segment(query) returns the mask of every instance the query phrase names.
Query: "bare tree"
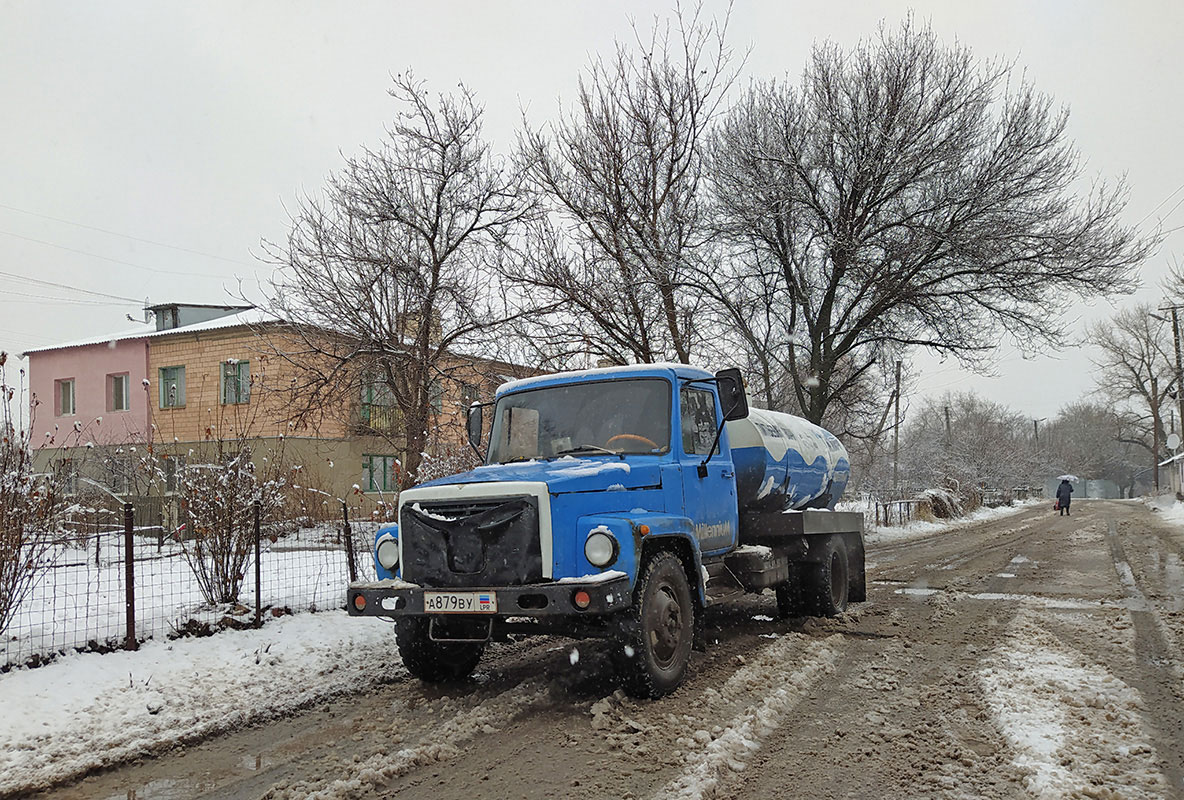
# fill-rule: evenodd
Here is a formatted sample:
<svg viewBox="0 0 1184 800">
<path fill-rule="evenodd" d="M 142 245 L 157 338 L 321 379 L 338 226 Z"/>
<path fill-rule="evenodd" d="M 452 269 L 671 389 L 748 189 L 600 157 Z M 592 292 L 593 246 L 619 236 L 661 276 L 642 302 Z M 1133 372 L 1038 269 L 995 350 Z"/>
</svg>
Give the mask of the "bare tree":
<svg viewBox="0 0 1184 800">
<path fill-rule="evenodd" d="M 1138 473 L 1146 473 L 1145 460 L 1137 456 L 1135 447 L 1130 442 L 1125 418 L 1110 402 L 1085 398 L 1062 408 L 1056 418 L 1037 429 L 1038 445 L 1048 477 L 1064 471 L 1086 478 L 1109 479 L 1122 487 L 1133 488 Z"/>
<path fill-rule="evenodd" d="M 929 399 L 914 411 L 911 422 L 902 433 L 902 464 L 913 486 L 925 488 L 941 486 L 957 491 L 963 498 L 973 498 L 979 487 L 1008 489 L 1017 485 L 1030 483 L 1039 472 L 1034 443 L 1028 420 L 1004 405 L 987 400 L 971 392 L 960 392 Z"/>
<path fill-rule="evenodd" d="M 514 276 L 542 301 L 559 305 L 563 315 L 547 319 L 547 331 L 560 353 L 578 351 L 619 362 L 690 361 L 703 335 L 697 320 L 704 297 L 687 283 L 709 239 L 701 189 L 704 179 L 703 149 L 706 133 L 734 73 L 729 71 L 730 52 L 724 43 L 726 23 L 703 22 L 701 5 L 689 15 L 676 11 L 675 29 L 657 24 L 648 42 L 639 37 L 634 48 L 619 45 L 612 61 L 595 60 L 580 82 L 575 111 L 561 116 L 548 132 L 526 128 L 519 141 L 524 170 L 553 213 L 538 222 L 526 250 L 526 264 Z"/>
<path fill-rule="evenodd" d="M 719 299 L 749 295 L 745 303 L 725 304 L 734 320 L 753 318 L 755 308 L 767 308 L 775 333 L 747 339 L 747 345 L 791 376 L 798 406 L 806 417 L 820 423 L 834 402 L 853 404 L 869 384 L 887 393 L 888 381 L 876 373 L 887 352 L 922 346 L 981 367 L 1003 334 L 1011 334 L 1025 351 L 1058 341 L 1066 299 L 1129 291 L 1135 283 L 1134 269 L 1158 244 L 1119 222 L 1127 194 L 1121 181 L 1111 187 L 1099 182 L 1084 196 L 1077 191 L 1084 169 L 1066 134 L 1067 112 L 1015 77 L 1009 63 L 977 61 L 966 47 L 944 47 L 933 32 L 909 21 L 845 52 L 833 44 L 818 45 L 798 87 L 775 81 L 754 85 L 726 115 L 714 139 L 712 169 L 719 228 L 732 247 L 725 274 L 709 283 Z"/>
<path fill-rule="evenodd" d="M 1091 325 L 1088 330 L 1088 340 L 1100 350 L 1094 361 L 1097 371 L 1097 382 L 1102 393 L 1109 398 L 1119 414 L 1122 433 L 1118 439 L 1147 451 L 1153 467 L 1162 458 L 1166 441 L 1166 435 L 1161 411 L 1169 395 L 1175 393 L 1173 360 L 1169 335 L 1170 327 L 1153 314 L 1154 308 L 1149 304 L 1139 304 L 1119 312 L 1109 320 Z M 1154 484 L 1158 488 L 1157 469 Z"/>
<path fill-rule="evenodd" d="M 283 271 L 272 284 L 266 307 L 289 324 L 268 335 L 276 355 L 295 366 L 298 377 L 287 390 L 294 420 L 313 425 L 326 413 L 341 413 L 344 398 L 361 403 L 360 423 L 368 432 L 383 436 L 405 453 L 399 485 L 414 484 L 429 431 L 429 407 L 440 381 L 450 369 L 449 351 L 461 346 L 479 347 L 497 324 L 512 316 L 506 293 L 496 284 L 494 264 L 508 235 L 531 211 L 521 195 L 518 174 L 493 157 L 481 131 L 482 109 L 467 88 L 432 102 L 422 83 L 409 75 L 398 75 L 390 92 L 401 108 L 382 146 L 349 159 L 342 170 L 329 178 L 324 199 L 303 198 L 285 244 L 267 244 L 268 253 Z"/>
</svg>

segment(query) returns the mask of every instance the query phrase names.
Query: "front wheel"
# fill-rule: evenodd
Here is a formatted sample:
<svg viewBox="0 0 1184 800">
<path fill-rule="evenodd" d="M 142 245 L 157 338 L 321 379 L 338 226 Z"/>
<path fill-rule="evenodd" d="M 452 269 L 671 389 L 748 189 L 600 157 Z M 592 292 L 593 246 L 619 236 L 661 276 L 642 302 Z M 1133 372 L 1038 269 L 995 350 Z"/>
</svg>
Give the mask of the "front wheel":
<svg viewBox="0 0 1184 800">
<path fill-rule="evenodd" d="M 621 637 L 614 647 L 614 658 L 626 692 L 636 698 L 657 698 L 669 693 L 678 687 L 684 678 L 689 661 L 694 638 L 695 608 L 683 563 L 671 552 L 660 552 L 647 562 L 635 589 L 633 606 Z"/>
<path fill-rule="evenodd" d="M 461 642 L 433 641 L 429 635 L 430 619 L 426 617 L 406 617 L 396 620 L 396 643 L 404 665 L 412 676 L 429 683 L 437 683 L 461 680 L 471 674 L 476 667 L 484 651 L 484 644 L 480 642 Z"/>
</svg>

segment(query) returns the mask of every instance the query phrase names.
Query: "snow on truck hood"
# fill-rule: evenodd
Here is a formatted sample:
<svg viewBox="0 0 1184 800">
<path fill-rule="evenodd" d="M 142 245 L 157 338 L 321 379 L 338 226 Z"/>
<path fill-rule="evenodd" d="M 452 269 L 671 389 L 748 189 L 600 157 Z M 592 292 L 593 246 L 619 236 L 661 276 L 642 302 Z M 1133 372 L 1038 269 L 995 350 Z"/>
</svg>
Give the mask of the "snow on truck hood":
<svg viewBox="0 0 1184 800">
<path fill-rule="evenodd" d="M 612 457 L 579 458 L 566 456 L 559 459 L 530 461 L 480 466 L 470 471 L 430 481 L 420 485 L 424 487 L 493 482 L 515 482 L 528 481 L 545 482 L 551 494 L 578 492 L 640 489 L 660 485 L 660 466 L 656 463 L 635 464 Z"/>
</svg>

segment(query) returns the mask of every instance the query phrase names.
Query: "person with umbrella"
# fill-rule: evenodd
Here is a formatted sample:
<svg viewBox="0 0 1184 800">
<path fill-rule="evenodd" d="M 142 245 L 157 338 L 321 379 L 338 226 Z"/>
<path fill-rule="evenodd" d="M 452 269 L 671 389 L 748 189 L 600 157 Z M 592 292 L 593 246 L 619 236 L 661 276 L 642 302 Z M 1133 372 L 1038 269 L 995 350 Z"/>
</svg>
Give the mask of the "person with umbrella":
<svg viewBox="0 0 1184 800">
<path fill-rule="evenodd" d="M 1060 515 L 1070 515 L 1070 507 L 1071 497 L 1073 490 L 1070 480 L 1075 478 L 1069 474 L 1060 476 L 1061 482 L 1056 492 L 1057 503 L 1060 511 Z"/>
</svg>

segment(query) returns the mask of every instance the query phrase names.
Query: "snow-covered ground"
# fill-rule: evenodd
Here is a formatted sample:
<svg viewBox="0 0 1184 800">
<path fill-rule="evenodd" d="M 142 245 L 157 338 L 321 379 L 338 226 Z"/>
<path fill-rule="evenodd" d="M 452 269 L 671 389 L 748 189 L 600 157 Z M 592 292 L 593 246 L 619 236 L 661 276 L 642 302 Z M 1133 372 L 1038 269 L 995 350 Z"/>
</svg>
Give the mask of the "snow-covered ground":
<svg viewBox="0 0 1184 800">
<path fill-rule="evenodd" d="M 332 695 L 363 690 L 402 671 L 390 623 L 374 618 L 347 618 L 343 610 L 287 616 L 256 630 L 224 631 L 212 637 L 147 642 L 136 652 L 70 654 L 42 668 L 14 670 L 0 676 L 0 794 L 45 785 L 97 768 L 295 710 Z"/>
<path fill-rule="evenodd" d="M 870 543 L 885 543 L 899 541 L 953 530 L 1012 515 L 1032 506 L 1042 504 L 1045 500 L 1034 499 L 1019 502 L 1010 506 L 1002 506 L 991 508 L 981 507 L 967 515 L 956 520 L 929 521 L 915 520 L 903 526 L 869 526 L 865 538 Z"/>
</svg>

